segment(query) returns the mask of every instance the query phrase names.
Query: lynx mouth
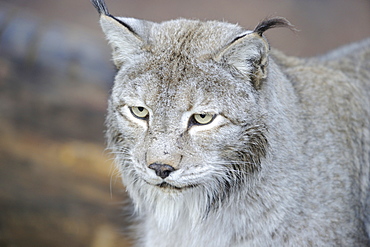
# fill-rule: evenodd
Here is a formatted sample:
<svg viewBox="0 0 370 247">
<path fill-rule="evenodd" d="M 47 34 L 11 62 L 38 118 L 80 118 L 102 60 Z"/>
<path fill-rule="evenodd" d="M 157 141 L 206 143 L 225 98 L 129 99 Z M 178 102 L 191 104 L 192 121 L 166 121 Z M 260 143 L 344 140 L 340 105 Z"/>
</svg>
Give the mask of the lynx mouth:
<svg viewBox="0 0 370 247">
<path fill-rule="evenodd" d="M 182 187 L 178 187 L 170 184 L 166 182 L 162 182 L 162 183 L 155 185 L 163 189 L 172 190 L 176 190 L 181 191 L 193 188 L 197 186 L 198 185 L 189 185 Z"/>
<path fill-rule="evenodd" d="M 161 184 L 157 184 L 158 187 L 168 189 L 182 190 L 183 188 L 175 186 L 172 185 L 166 182 L 162 182 Z"/>
</svg>

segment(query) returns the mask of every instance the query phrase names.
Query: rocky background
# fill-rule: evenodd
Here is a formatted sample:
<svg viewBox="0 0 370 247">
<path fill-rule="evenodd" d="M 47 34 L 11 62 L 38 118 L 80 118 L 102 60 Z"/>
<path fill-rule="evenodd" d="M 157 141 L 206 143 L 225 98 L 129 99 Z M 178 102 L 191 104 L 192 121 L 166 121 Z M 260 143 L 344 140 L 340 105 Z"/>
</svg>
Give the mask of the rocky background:
<svg viewBox="0 0 370 247">
<path fill-rule="evenodd" d="M 126 194 L 104 143 L 104 119 L 107 100 L 114 76 L 114 69 L 110 61 L 110 51 L 98 26 L 98 15 L 88 0 L 7 0 L 0 0 L 0 247 L 66 246 L 115 247 L 131 246 L 125 235 L 126 218 L 123 214 L 122 207 Z M 271 45 L 291 55 L 310 56 L 322 53 L 338 46 L 370 36 L 370 0 L 285 0 L 281 1 L 265 0 L 212 0 L 106 0 L 112 14 L 119 16 L 129 16 L 156 21 L 161 21 L 180 17 L 202 19 L 214 19 L 234 22 L 251 29 L 262 19 L 268 16 L 285 16 L 301 31 L 295 34 L 287 30 L 278 29 L 267 32 Z"/>
</svg>

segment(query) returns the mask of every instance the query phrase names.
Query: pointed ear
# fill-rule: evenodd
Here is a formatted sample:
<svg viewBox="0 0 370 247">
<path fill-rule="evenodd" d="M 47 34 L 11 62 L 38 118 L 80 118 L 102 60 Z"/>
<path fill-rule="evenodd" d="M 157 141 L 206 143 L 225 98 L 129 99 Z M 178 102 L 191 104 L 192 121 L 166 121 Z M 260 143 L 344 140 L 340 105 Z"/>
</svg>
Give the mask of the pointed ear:
<svg viewBox="0 0 370 247">
<path fill-rule="evenodd" d="M 214 56 L 214 61 L 233 67 L 242 75 L 250 78 L 255 88 L 260 89 L 262 82 L 267 76 L 268 56 L 270 48 L 268 43 L 262 33 L 273 27 L 287 27 L 293 30 L 293 26 L 284 18 L 276 17 L 278 18 L 267 19 L 259 23 L 254 30 L 245 32 L 236 37 Z"/>
<path fill-rule="evenodd" d="M 267 77 L 266 67 L 268 62 L 267 56 L 268 57 L 269 46 L 266 40 L 258 34 L 254 32 L 247 32 L 237 37 L 231 42 L 220 52 L 214 57 L 215 61 L 222 63 L 222 64 L 230 66 L 236 69 L 242 76 L 249 77 L 256 88 L 260 88 L 261 81 Z"/>
<path fill-rule="evenodd" d="M 146 21 L 132 18 L 127 18 L 115 17 L 109 13 L 104 1 L 105 0 L 91 0 L 91 1 L 99 13 L 100 15 L 100 23 L 103 31 L 112 48 L 112 57 L 114 63 L 118 69 L 126 62 L 132 60 L 134 55 L 140 53 L 143 49 L 145 37 L 146 37 L 149 29 L 150 29 L 151 23 Z"/>
<path fill-rule="evenodd" d="M 112 49 L 112 55 L 113 61 L 115 65 L 118 69 L 126 62 L 132 60 L 134 55 L 140 53 L 142 49 L 144 43 L 143 39 L 134 29 L 129 23 L 136 24 L 140 24 L 134 22 L 140 22 L 140 20 L 125 18 L 121 18 L 119 19 L 112 16 L 101 15 L 100 19 L 100 23 L 103 31 Z"/>
</svg>

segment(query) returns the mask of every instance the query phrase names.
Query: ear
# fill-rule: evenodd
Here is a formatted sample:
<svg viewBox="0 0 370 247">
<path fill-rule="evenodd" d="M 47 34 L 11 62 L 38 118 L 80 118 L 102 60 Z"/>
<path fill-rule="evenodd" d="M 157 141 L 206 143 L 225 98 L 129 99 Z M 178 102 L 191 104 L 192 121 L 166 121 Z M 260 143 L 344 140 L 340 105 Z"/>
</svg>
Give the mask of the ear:
<svg viewBox="0 0 370 247">
<path fill-rule="evenodd" d="M 131 18 L 127 18 L 115 17 L 109 13 L 104 1 L 105 0 L 91 0 L 91 1 L 99 13 L 100 15 L 100 23 L 103 31 L 113 50 L 112 55 L 114 63 L 118 69 L 125 63 L 133 59 L 134 55 L 142 52 L 145 38 L 152 23 L 142 20 Z"/>
<path fill-rule="evenodd" d="M 268 43 L 263 34 L 266 30 L 275 27 L 287 27 L 293 30 L 293 26 L 284 18 L 277 17 L 275 18 L 267 19 L 259 23 L 253 31 L 247 31 L 234 38 L 233 40 L 224 47 L 214 56 L 214 60 L 223 64 L 234 67 L 242 75 L 250 78 L 255 88 L 259 89 L 263 80 L 267 77 L 268 56 L 270 48 Z"/>
</svg>

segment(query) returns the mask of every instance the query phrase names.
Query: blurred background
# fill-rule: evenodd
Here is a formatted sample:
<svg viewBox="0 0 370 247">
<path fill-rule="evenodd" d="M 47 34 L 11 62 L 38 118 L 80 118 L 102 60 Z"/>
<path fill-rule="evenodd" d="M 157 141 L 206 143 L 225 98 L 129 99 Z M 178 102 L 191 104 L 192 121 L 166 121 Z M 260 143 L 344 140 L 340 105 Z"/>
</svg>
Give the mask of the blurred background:
<svg viewBox="0 0 370 247">
<path fill-rule="evenodd" d="M 121 209 L 126 195 L 112 164 L 112 160 L 105 148 L 104 133 L 104 120 L 107 100 L 114 76 L 114 69 L 110 61 L 110 51 L 98 24 L 98 14 L 88 0 L 0 0 L 0 246 L 14 247 L 55 246 L 125 247 L 130 245 L 124 234 L 127 222 Z M 301 32 L 295 33 L 282 29 L 275 29 L 267 32 L 271 45 L 290 55 L 303 56 L 313 56 L 350 42 L 357 41 L 370 36 L 370 0 L 230 0 L 106 0 L 111 13 L 117 16 L 127 16 L 159 21 L 182 17 L 205 20 L 214 19 L 237 23 L 252 30 L 260 19 L 270 16 L 282 16 L 288 18 Z"/>
</svg>

